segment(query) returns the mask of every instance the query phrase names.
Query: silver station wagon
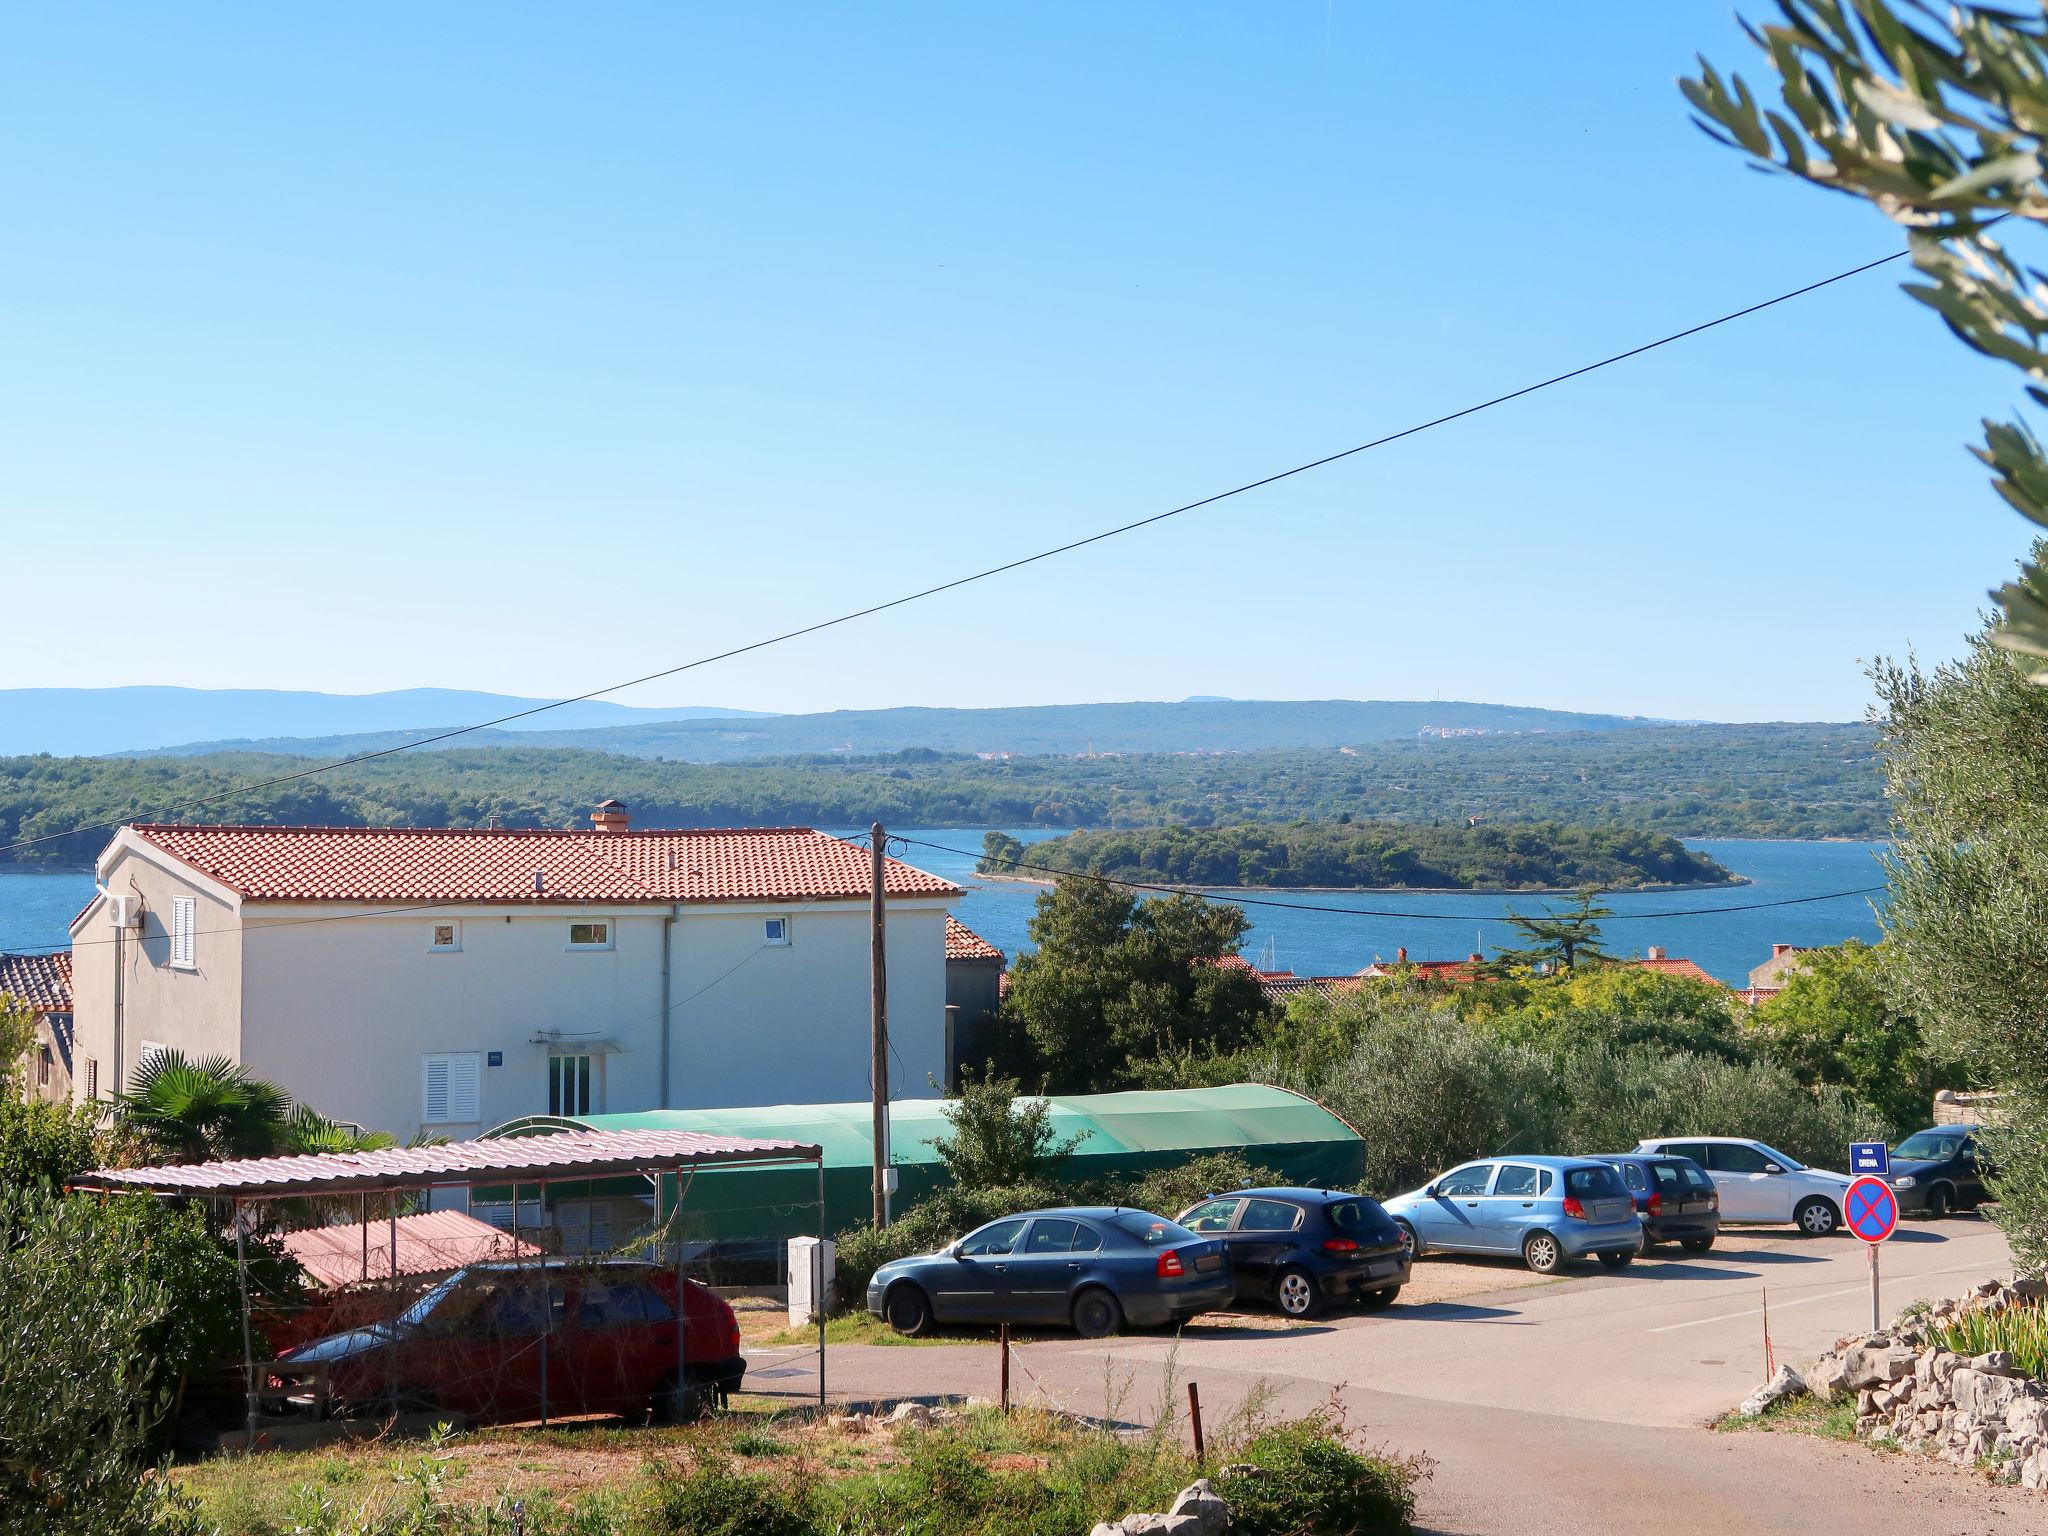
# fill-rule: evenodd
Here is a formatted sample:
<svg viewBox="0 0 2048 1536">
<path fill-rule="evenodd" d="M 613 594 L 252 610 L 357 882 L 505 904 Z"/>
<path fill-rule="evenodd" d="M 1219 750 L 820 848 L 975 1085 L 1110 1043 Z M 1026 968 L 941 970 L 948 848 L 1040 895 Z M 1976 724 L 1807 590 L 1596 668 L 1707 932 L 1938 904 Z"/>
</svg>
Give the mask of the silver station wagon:
<svg viewBox="0 0 2048 1536">
<path fill-rule="evenodd" d="M 1594 1258 L 1616 1270 L 1632 1262 L 1644 1232 L 1629 1193 L 1613 1166 L 1592 1159 L 1543 1156 L 1512 1156 L 1482 1159 L 1460 1165 L 1418 1189 L 1382 1202 L 1418 1255 L 1432 1252 L 1519 1256 L 1533 1271 L 1549 1275 L 1568 1259 Z"/>
</svg>

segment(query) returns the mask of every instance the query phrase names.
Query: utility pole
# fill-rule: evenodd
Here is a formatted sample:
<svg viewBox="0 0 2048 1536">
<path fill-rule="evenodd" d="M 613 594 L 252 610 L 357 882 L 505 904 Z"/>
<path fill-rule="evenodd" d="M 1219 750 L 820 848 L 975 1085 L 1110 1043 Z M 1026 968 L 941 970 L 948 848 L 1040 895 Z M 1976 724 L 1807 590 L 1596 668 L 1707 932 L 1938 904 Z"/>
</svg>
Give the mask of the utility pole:
<svg viewBox="0 0 2048 1536">
<path fill-rule="evenodd" d="M 889 1198 L 886 1183 L 890 1157 L 889 1124 L 888 1036 L 886 991 L 885 876 L 886 832 L 879 820 L 871 825 L 871 1068 L 873 1163 L 873 1225 L 880 1230 L 889 1222 Z"/>
</svg>

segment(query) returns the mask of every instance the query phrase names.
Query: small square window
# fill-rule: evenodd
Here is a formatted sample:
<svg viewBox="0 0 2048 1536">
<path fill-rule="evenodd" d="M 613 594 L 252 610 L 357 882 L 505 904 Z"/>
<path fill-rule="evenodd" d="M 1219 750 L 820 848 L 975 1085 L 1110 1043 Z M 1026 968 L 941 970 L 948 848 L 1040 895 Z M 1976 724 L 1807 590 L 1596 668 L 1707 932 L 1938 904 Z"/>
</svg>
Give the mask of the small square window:
<svg viewBox="0 0 2048 1536">
<path fill-rule="evenodd" d="M 461 948 L 461 925 L 454 921 L 434 922 L 430 929 L 430 952 L 459 952 Z"/>
<path fill-rule="evenodd" d="M 786 917 L 773 917 L 765 920 L 765 931 L 764 944 L 772 946 L 785 946 L 791 944 L 791 926 L 790 919 Z"/>
<path fill-rule="evenodd" d="M 569 924 L 569 947 L 573 949 L 608 949 L 612 947 L 612 931 L 609 922 L 577 922 Z"/>
</svg>

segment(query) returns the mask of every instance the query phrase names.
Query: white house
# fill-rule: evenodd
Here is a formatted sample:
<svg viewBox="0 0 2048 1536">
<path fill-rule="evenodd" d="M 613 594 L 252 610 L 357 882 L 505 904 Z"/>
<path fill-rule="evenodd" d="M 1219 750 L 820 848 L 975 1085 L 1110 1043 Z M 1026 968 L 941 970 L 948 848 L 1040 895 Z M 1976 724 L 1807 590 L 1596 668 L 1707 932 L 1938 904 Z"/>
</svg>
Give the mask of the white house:
<svg viewBox="0 0 2048 1536">
<path fill-rule="evenodd" d="M 124 1091 L 143 1057 L 159 1048 L 230 1057 L 328 1116 L 409 1137 L 420 1131 L 460 1137 L 519 1116 L 842 1100 L 867 1096 L 870 1052 L 869 852 L 808 828 L 632 832 L 623 807 L 607 801 L 586 831 L 135 825 L 122 828 L 97 861 L 98 895 L 73 922 L 74 1094 L 83 1101 Z M 891 859 L 885 877 L 892 1090 L 911 1097 L 946 1079 L 946 906 L 957 886 Z"/>
</svg>

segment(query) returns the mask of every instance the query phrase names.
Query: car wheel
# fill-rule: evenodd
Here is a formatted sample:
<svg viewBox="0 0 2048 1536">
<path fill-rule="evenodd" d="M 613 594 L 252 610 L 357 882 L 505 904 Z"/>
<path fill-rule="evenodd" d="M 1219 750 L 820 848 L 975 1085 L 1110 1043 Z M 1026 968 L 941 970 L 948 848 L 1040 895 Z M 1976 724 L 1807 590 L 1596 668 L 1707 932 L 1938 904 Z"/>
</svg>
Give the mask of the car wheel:
<svg viewBox="0 0 2048 1536">
<path fill-rule="evenodd" d="M 1525 1240 L 1522 1251 L 1527 1267 L 1537 1273 L 1547 1275 L 1554 1273 L 1561 1267 L 1564 1257 L 1561 1245 L 1554 1235 L 1542 1230 L 1530 1234 Z"/>
<path fill-rule="evenodd" d="M 1836 1207 L 1826 1199 L 1815 1197 L 1802 1202 L 1794 1212 L 1794 1221 L 1803 1235 L 1811 1237 L 1824 1237 L 1833 1234 L 1840 1226 L 1840 1215 Z"/>
<path fill-rule="evenodd" d="M 1396 1218 L 1395 1225 L 1399 1232 L 1401 1240 L 1411 1262 L 1421 1256 L 1422 1250 L 1419 1240 L 1412 1226 L 1404 1219 Z"/>
<path fill-rule="evenodd" d="M 1928 1191 L 1926 1199 L 1926 1214 L 1929 1219 L 1941 1219 L 1949 1214 L 1952 1202 L 1948 1186 L 1936 1185 Z"/>
<path fill-rule="evenodd" d="M 1373 1311 L 1383 1310 L 1393 1305 L 1400 1293 L 1402 1286 L 1396 1285 L 1359 1294 L 1359 1304 L 1364 1310 Z"/>
<path fill-rule="evenodd" d="M 1319 1286 L 1314 1277 L 1300 1267 L 1290 1267 L 1281 1271 L 1275 1283 L 1274 1297 L 1280 1311 L 1289 1318 L 1298 1319 L 1312 1318 L 1320 1309 L 1322 1300 Z"/>
<path fill-rule="evenodd" d="M 704 1417 L 712 1405 L 711 1395 L 704 1387 L 678 1378 L 671 1372 L 655 1390 L 650 1416 L 656 1424 L 692 1423 Z"/>
<path fill-rule="evenodd" d="M 1074 1330 L 1083 1338 L 1101 1338 L 1114 1335 L 1120 1330 L 1123 1320 L 1120 1304 L 1110 1292 L 1100 1287 L 1091 1287 L 1082 1291 L 1073 1304 L 1071 1317 Z"/>
<path fill-rule="evenodd" d="M 933 1319 L 928 1299 L 919 1287 L 907 1282 L 899 1282 L 884 1298 L 884 1314 L 891 1328 L 900 1335 L 914 1337 L 929 1332 Z"/>
<path fill-rule="evenodd" d="M 1634 1250 L 1610 1250 L 1599 1254 L 1599 1261 L 1607 1268 L 1617 1270 L 1628 1267 L 1636 1256 Z"/>
<path fill-rule="evenodd" d="M 1711 1250 L 1714 1245 L 1715 1239 L 1711 1236 L 1704 1237 L 1689 1237 L 1682 1240 L 1682 1246 L 1685 1251 L 1691 1253 L 1705 1253 Z"/>
</svg>

